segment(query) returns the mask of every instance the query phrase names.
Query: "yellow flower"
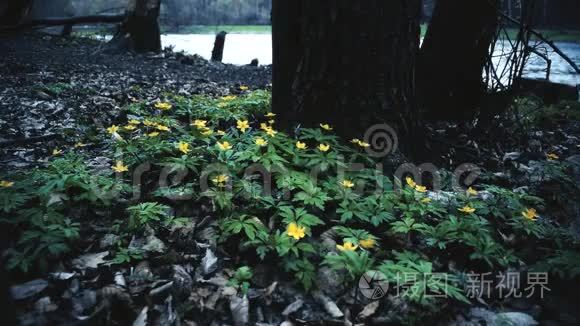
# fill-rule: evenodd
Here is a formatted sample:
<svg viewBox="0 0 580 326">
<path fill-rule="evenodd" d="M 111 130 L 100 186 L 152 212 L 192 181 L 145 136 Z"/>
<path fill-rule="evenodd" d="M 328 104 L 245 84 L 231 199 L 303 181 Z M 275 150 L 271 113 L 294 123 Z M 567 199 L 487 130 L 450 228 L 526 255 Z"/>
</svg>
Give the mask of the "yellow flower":
<svg viewBox="0 0 580 326">
<path fill-rule="evenodd" d="M 307 147 L 307 145 L 305 143 L 298 141 L 296 143 L 296 148 L 300 150 L 306 149 Z"/>
<path fill-rule="evenodd" d="M 264 116 L 270 118 L 271 118 L 276 116 L 277 115 L 271 112 L 269 112 Z"/>
<path fill-rule="evenodd" d="M 268 143 L 267 141 L 260 137 L 259 137 L 255 139 L 255 144 L 261 147 L 263 147 L 267 145 Z"/>
<path fill-rule="evenodd" d="M 6 188 L 11 187 L 14 185 L 14 182 L 6 181 L 7 180 L 3 180 L 1 181 L 0 182 L 0 187 Z"/>
<path fill-rule="evenodd" d="M 323 129 L 329 131 L 333 130 L 333 128 L 328 124 L 322 124 L 321 122 L 320 127 Z"/>
<path fill-rule="evenodd" d="M 135 119 L 130 119 L 128 123 L 132 125 L 139 125 L 141 122 L 140 121 Z"/>
<path fill-rule="evenodd" d="M 232 146 L 229 142 L 225 141 L 223 142 L 217 142 L 217 145 L 219 149 L 223 151 L 228 150 L 232 148 Z"/>
<path fill-rule="evenodd" d="M 217 130 L 217 135 L 222 136 L 223 136 L 227 133 L 225 131 L 221 130 Z"/>
<path fill-rule="evenodd" d="M 152 132 L 147 135 L 150 137 L 155 137 L 159 135 L 159 132 Z"/>
<path fill-rule="evenodd" d="M 126 130 L 131 131 L 136 129 L 137 127 L 134 125 L 128 124 L 130 125 L 124 126 L 125 131 Z"/>
<path fill-rule="evenodd" d="M 143 124 L 146 126 L 152 126 L 156 125 L 156 123 L 150 120 L 144 120 Z"/>
<path fill-rule="evenodd" d="M 83 142 L 78 142 L 73 146 L 76 148 L 81 148 L 86 146 L 86 144 L 81 143 Z"/>
<path fill-rule="evenodd" d="M 241 91 L 245 91 L 249 89 L 249 87 L 244 85 L 240 85 L 242 86 L 239 86 L 239 88 Z"/>
<path fill-rule="evenodd" d="M 271 137 L 275 137 L 275 136 L 277 133 L 277 131 L 273 130 L 275 129 L 269 128 L 270 129 L 266 130 L 266 134 Z"/>
<path fill-rule="evenodd" d="M 225 96 L 220 99 L 225 102 L 231 101 L 236 99 L 237 97 L 233 95 L 227 95 L 229 96 Z"/>
<path fill-rule="evenodd" d="M 467 193 L 468 195 L 477 196 L 478 194 L 478 193 L 474 188 L 470 187 L 467 189 Z"/>
<path fill-rule="evenodd" d="M 250 128 L 249 124 L 247 120 L 238 120 L 237 123 L 237 127 L 240 131 L 244 133 L 246 130 Z"/>
<path fill-rule="evenodd" d="M 558 160 L 559 158 L 559 156 L 553 153 L 550 153 L 546 154 L 547 159 L 550 161 Z"/>
<path fill-rule="evenodd" d="M 161 124 L 157 124 L 156 127 L 157 130 L 164 131 L 170 131 L 170 128 Z"/>
<path fill-rule="evenodd" d="M 370 238 L 365 240 L 360 240 L 359 243 L 361 247 L 366 249 L 370 249 L 374 247 L 376 242 L 375 241 L 374 239 Z"/>
<path fill-rule="evenodd" d="M 185 154 L 189 153 L 191 151 L 189 147 L 189 144 L 185 142 L 179 142 L 177 146 L 178 150 Z"/>
<path fill-rule="evenodd" d="M 428 189 L 424 186 L 417 185 L 415 188 L 416 191 L 421 193 L 425 193 L 427 190 Z"/>
<path fill-rule="evenodd" d="M 107 127 L 107 132 L 111 134 L 114 134 L 118 132 L 119 131 L 119 127 L 115 125 L 113 125 L 108 128 Z"/>
<path fill-rule="evenodd" d="M 411 177 L 406 177 L 406 181 L 407 185 L 411 187 L 411 188 L 415 188 L 417 185 Z"/>
<path fill-rule="evenodd" d="M 353 188 L 355 184 L 352 181 L 348 180 L 344 179 L 346 180 L 343 180 L 340 184 L 345 188 L 349 188 L 347 189 Z"/>
<path fill-rule="evenodd" d="M 421 201 L 421 203 L 427 204 L 431 202 L 431 198 L 425 197 L 427 198 L 422 198 Z"/>
<path fill-rule="evenodd" d="M 271 125 L 275 123 L 275 120 L 271 119 L 273 120 L 269 120 L 268 123 Z"/>
<path fill-rule="evenodd" d="M 367 148 L 370 147 L 370 144 L 365 142 L 360 141 L 359 140 L 358 145 L 363 148 Z"/>
<path fill-rule="evenodd" d="M 305 237 L 305 227 L 300 226 L 295 223 L 290 223 L 287 228 L 287 232 L 288 236 L 292 237 L 296 240 L 300 240 L 301 238 Z"/>
<path fill-rule="evenodd" d="M 470 214 L 474 212 L 475 212 L 476 209 L 471 207 L 468 205 L 465 206 L 460 209 L 458 209 L 459 211 L 464 213 L 466 214 Z"/>
<path fill-rule="evenodd" d="M 197 119 L 192 122 L 192 125 L 200 129 L 206 128 L 207 121 L 205 120 L 199 120 Z"/>
<path fill-rule="evenodd" d="M 536 220 L 538 216 L 537 213 L 536 209 L 532 208 L 528 208 L 522 212 L 522 214 L 526 219 L 531 220 Z"/>
<path fill-rule="evenodd" d="M 357 144 L 361 142 L 359 139 L 355 138 L 351 140 L 351 143 Z"/>
<path fill-rule="evenodd" d="M 323 152 L 327 152 L 330 148 L 330 145 L 326 144 L 319 144 L 318 149 Z"/>
<path fill-rule="evenodd" d="M 164 102 L 159 102 L 155 104 L 155 108 L 159 109 L 160 110 L 169 110 L 173 107 L 172 106 L 170 103 Z"/>
<path fill-rule="evenodd" d="M 63 153 L 63 151 L 58 149 L 53 149 L 52 154 L 53 156 L 57 156 Z"/>
<path fill-rule="evenodd" d="M 353 245 L 352 243 L 347 241 L 346 243 L 345 241 L 343 245 L 338 245 L 337 243 L 336 248 L 339 249 L 341 251 L 355 251 L 358 247 L 357 245 Z"/>
<path fill-rule="evenodd" d="M 224 186 L 227 181 L 229 180 L 229 176 L 221 174 L 213 178 L 212 180 L 216 185 L 220 186 Z"/>
<path fill-rule="evenodd" d="M 117 161 L 115 166 L 112 167 L 112 170 L 119 173 L 128 171 L 128 167 L 125 165 L 124 165 L 122 161 Z"/>
<path fill-rule="evenodd" d="M 208 136 L 213 134 L 213 131 L 209 128 L 203 128 L 201 132 L 202 135 L 204 136 Z"/>
</svg>

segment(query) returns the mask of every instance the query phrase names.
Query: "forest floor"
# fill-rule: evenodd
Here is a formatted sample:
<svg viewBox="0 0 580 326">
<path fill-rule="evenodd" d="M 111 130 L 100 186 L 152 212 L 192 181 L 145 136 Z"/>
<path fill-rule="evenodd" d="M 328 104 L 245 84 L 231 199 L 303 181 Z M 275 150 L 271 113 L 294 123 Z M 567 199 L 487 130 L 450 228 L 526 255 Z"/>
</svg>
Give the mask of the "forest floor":
<svg viewBox="0 0 580 326">
<path fill-rule="evenodd" d="M 147 320 L 164 325 L 211 325 L 242 324 L 246 321 L 262 325 L 316 325 L 393 324 L 417 321 L 435 311 L 436 323 L 443 325 L 499 325 L 506 321 L 521 325 L 534 325 L 534 319 L 546 325 L 575 325 L 580 321 L 579 304 L 570 290 L 578 291 L 578 253 L 568 247 L 546 257 L 552 265 L 546 270 L 555 273 L 548 299 L 494 297 L 474 300 L 470 306 L 455 300 L 426 308 L 418 302 L 409 302 L 390 295 L 379 301 L 361 299 L 338 280 L 344 275 L 326 266 L 313 273 L 315 292 L 307 293 L 273 264 L 232 255 L 232 240 L 216 248 L 215 232 L 218 227 L 204 217 L 190 224 L 177 224 L 168 231 L 124 238 L 113 230 L 124 228 L 99 206 L 94 212 L 99 219 L 85 221 L 80 227 L 82 236 L 63 257 L 51 261 L 49 265 L 22 272 L 14 267 L 4 279 L 9 283 L 20 323 L 25 325 L 58 324 L 80 324 L 145 325 Z M 50 166 L 58 155 L 78 150 L 89 158 L 87 166 L 97 169 L 110 165 L 111 143 L 99 135 L 113 124 L 128 120 L 143 108 L 170 100 L 178 108 L 182 100 L 193 98 L 204 103 L 236 96 L 240 98 L 240 107 L 232 108 L 233 116 L 246 106 L 264 113 L 263 99 L 270 89 L 272 68 L 228 65 L 208 62 L 197 56 L 187 56 L 166 52 L 161 55 L 104 54 L 101 42 L 85 39 L 68 39 L 30 34 L 16 38 L 0 38 L 0 180 Z M 507 189 L 485 188 L 499 198 L 515 198 L 523 192 L 544 199 L 538 210 L 550 226 L 557 225 L 559 232 L 580 237 L 580 210 L 578 186 L 580 182 L 580 104 L 571 103 L 543 106 L 534 99 L 525 98 L 514 101 L 514 108 L 492 127 L 482 130 L 470 124 L 441 123 L 428 126 L 428 132 L 434 140 L 432 162 L 447 172 L 468 161 L 482 168 L 481 182 Z M 526 258 L 535 256 L 532 246 L 561 248 L 547 240 L 526 242 L 519 229 L 510 227 L 495 233 L 505 246 Z M 14 247 L 21 230 L 7 218 L 0 234 L 3 246 Z M 448 257 L 444 251 L 430 257 L 434 266 L 453 271 L 457 260 L 464 264 L 467 258 Z M 485 258 L 494 262 L 495 271 L 524 272 L 523 262 L 519 267 L 496 265 L 497 251 Z M 148 257 L 118 249 L 118 243 L 145 250 Z M 243 263 L 252 262 L 253 278 L 244 277 L 244 269 L 234 269 Z M 199 215 L 216 213 L 205 204 L 193 209 Z M 59 194 L 51 194 L 47 205 L 68 200 Z M 247 295 L 242 300 L 229 292 L 242 289 L 245 282 Z M 88 208 L 71 205 L 70 215 L 83 214 Z M 385 161 L 387 168 L 405 162 L 400 154 L 392 161 Z M 407 246 L 404 238 L 387 243 L 394 246 Z M 114 216 L 125 203 L 120 200 L 111 210 Z"/>
</svg>

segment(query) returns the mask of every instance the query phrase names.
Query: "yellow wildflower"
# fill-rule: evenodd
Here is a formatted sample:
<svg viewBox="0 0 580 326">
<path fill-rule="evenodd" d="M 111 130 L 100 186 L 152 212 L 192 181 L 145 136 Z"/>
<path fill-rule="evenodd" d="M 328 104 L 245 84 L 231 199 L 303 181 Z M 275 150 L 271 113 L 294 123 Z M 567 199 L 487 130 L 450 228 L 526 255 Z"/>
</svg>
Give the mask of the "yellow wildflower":
<svg viewBox="0 0 580 326">
<path fill-rule="evenodd" d="M 287 228 L 287 232 L 288 236 L 292 237 L 296 240 L 300 240 L 301 238 L 305 237 L 305 227 L 300 226 L 295 223 L 290 223 Z"/>
<path fill-rule="evenodd" d="M 220 99 L 225 102 L 231 101 L 236 99 L 237 97 L 233 95 L 227 95 L 229 96 L 225 96 Z"/>
<path fill-rule="evenodd" d="M 271 118 L 276 116 L 277 115 L 271 112 L 269 112 L 264 116 L 270 118 Z"/>
<path fill-rule="evenodd" d="M 407 185 L 411 187 L 411 188 L 415 188 L 417 185 L 411 177 L 406 177 L 406 181 Z"/>
<path fill-rule="evenodd" d="M 52 154 L 53 156 L 57 156 L 63 153 L 63 151 L 58 149 L 53 149 Z"/>
<path fill-rule="evenodd" d="M 337 243 L 336 248 L 339 249 L 341 251 L 355 251 L 358 247 L 357 245 L 353 245 L 352 243 L 347 241 L 346 243 L 345 241 L 343 245 L 338 245 Z"/>
<path fill-rule="evenodd" d="M 201 120 L 197 119 L 192 122 L 192 125 L 200 129 L 206 128 L 207 121 L 205 120 Z"/>
<path fill-rule="evenodd" d="M 142 123 L 140 121 L 135 119 L 130 119 L 128 123 L 132 125 L 138 125 Z"/>
<path fill-rule="evenodd" d="M 273 120 L 269 120 L 268 123 L 271 125 L 275 123 L 275 120 L 271 119 Z"/>
<path fill-rule="evenodd" d="M 366 249 L 370 249 L 374 247 L 376 242 L 375 241 L 374 239 L 370 238 L 369 239 L 361 240 L 360 239 L 359 243 L 361 247 Z"/>
<path fill-rule="evenodd" d="M 522 214 L 526 219 L 531 220 L 536 220 L 538 216 L 537 213 L 536 209 L 532 208 L 528 208 L 522 212 Z"/>
<path fill-rule="evenodd" d="M 307 147 L 307 145 L 303 142 L 297 141 L 296 144 L 296 148 L 300 150 L 306 149 Z"/>
<path fill-rule="evenodd" d="M 269 128 L 270 129 L 266 130 L 266 134 L 271 137 L 275 137 L 275 136 L 277 133 L 277 131 L 273 130 L 275 129 Z"/>
<path fill-rule="evenodd" d="M 156 123 L 150 120 L 144 120 L 143 123 L 145 126 L 152 126 L 156 125 Z"/>
<path fill-rule="evenodd" d="M 318 149 L 323 152 L 327 152 L 330 148 L 330 145 L 326 144 L 319 144 Z"/>
<path fill-rule="evenodd" d="M 170 131 L 170 128 L 166 126 L 161 124 L 157 124 L 156 127 L 157 130 L 162 131 Z"/>
<path fill-rule="evenodd" d="M 229 142 L 225 141 L 223 142 L 217 142 L 217 145 L 219 149 L 223 151 L 228 150 L 232 148 L 232 146 Z"/>
<path fill-rule="evenodd" d="M 244 85 L 240 85 L 242 86 L 239 86 L 239 88 L 241 91 L 245 91 L 249 89 L 249 87 Z"/>
<path fill-rule="evenodd" d="M 0 187 L 5 188 L 12 187 L 14 184 L 14 182 L 11 182 L 6 180 L 2 180 L 1 182 L 0 180 Z"/>
<path fill-rule="evenodd" d="M 160 110 L 169 110 L 173 107 L 172 106 L 170 103 L 164 102 L 159 102 L 155 104 L 155 108 L 159 109 Z"/>
<path fill-rule="evenodd" d="M 126 130 L 131 131 L 136 129 L 137 127 L 134 125 L 128 124 L 130 125 L 124 126 L 125 131 Z"/>
<path fill-rule="evenodd" d="M 212 130 L 209 128 L 203 128 L 201 132 L 202 135 L 204 136 L 208 136 L 213 134 L 213 130 Z"/>
<path fill-rule="evenodd" d="M 470 214 L 474 212 L 475 212 L 476 209 L 471 207 L 468 205 L 465 206 L 460 209 L 458 209 L 459 211 L 464 213 L 466 214 Z"/>
<path fill-rule="evenodd" d="M 221 130 L 217 130 L 217 135 L 222 136 L 223 136 L 227 133 L 225 131 Z"/>
<path fill-rule="evenodd" d="M 546 158 L 550 161 L 558 160 L 559 158 L 560 157 L 556 154 L 552 153 L 548 153 L 547 155 L 546 153 Z"/>
<path fill-rule="evenodd" d="M 115 166 L 112 167 L 112 170 L 118 173 L 124 172 L 128 171 L 128 167 L 125 165 L 124 165 L 122 161 L 117 161 Z"/>
<path fill-rule="evenodd" d="M 428 189 L 424 186 L 417 185 L 415 188 L 416 191 L 421 193 L 425 193 L 427 190 Z"/>
<path fill-rule="evenodd" d="M 213 178 L 212 180 L 216 185 L 220 186 L 224 186 L 227 181 L 229 180 L 229 176 L 222 174 Z"/>
<path fill-rule="evenodd" d="M 340 183 L 342 187 L 347 188 L 349 189 L 354 187 L 355 184 L 352 181 L 348 180 L 344 179 L 346 180 L 344 180 Z"/>
<path fill-rule="evenodd" d="M 268 143 L 267 141 L 260 137 L 259 137 L 255 139 L 255 144 L 261 147 L 263 147 L 267 145 Z"/>
<path fill-rule="evenodd" d="M 431 202 L 431 198 L 425 197 L 427 198 L 422 198 L 421 201 L 421 203 L 427 204 Z"/>
<path fill-rule="evenodd" d="M 152 132 L 147 135 L 150 137 L 155 137 L 159 135 L 159 132 Z"/>
<path fill-rule="evenodd" d="M 477 196 L 478 194 L 478 193 L 474 188 L 470 187 L 467 189 L 467 193 L 468 195 Z"/>
<path fill-rule="evenodd" d="M 187 154 L 191 151 L 189 147 L 189 144 L 185 142 L 179 142 L 177 146 L 178 150 L 185 154 Z"/>
<path fill-rule="evenodd" d="M 107 127 L 107 132 L 111 134 L 114 134 L 118 132 L 119 131 L 119 127 L 115 125 L 113 125 L 108 128 Z"/>
<path fill-rule="evenodd" d="M 360 141 L 359 140 L 358 145 L 363 148 L 367 148 L 370 147 L 370 144 L 362 141 Z"/>
<path fill-rule="evenodd" d="M 334 129 L 328 124 L 321 124 L 323 123 L 319 124 L 322 129 L 329 131 L 330 131 Z"/>
<path fill-rule="evenodd" d="M 351 140 L 351 143 L 357 144 L 361 142 L 360 139 L 355 138 Z"/>
<path fill-rule="evenodd" d="M 78 142 L 73 146 L 76 148 L 81 148 L 86 146 L 86 144 L 81 143 L 83 142 Z"/>
<path fill-rule="evenodd" d="M 250 128 L 248 121 L 249 120 L 238 120 L 237 123 L 237 127 L 240 131 L 244 133 L 246 130 Z"/>
</svg>

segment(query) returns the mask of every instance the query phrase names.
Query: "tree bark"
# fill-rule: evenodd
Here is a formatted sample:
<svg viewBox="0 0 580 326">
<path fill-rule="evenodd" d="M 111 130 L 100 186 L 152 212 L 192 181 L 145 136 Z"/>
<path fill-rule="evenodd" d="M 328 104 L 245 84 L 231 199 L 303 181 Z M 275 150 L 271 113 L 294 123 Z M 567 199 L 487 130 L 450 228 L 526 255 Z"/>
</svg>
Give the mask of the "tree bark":
<svg viewBox="0 0 580 326">
<path fill-rule="evenodd" d="M 28 14 L 31 6 L 32 2 L 31 0 L 9 0 L 4 3 L 0 3 L 0 26 L 10 26 L 19 24 Z"/>
<path fill-rule="evenodd" d="M 152 52 L 156 53 L 161 51 L 161 46 L 160 31 L 158 19 L 160 8 L 160 0 L 129 0 L 127 9 L 126 18 L 122 25 L 118 34 L 111 40 L 111 44 L 118 48 L 132 50 L 139 53 Z"/>
<path fill-rule="evenodd" d="M 305 126 L 316 126 L 320 123 L 331 123 L 340 135 L 360 137 L 368 126 L 386 121 L 403 122 L 401 130 L 408 133 L 416 122 L 414 97 L 414 77 L 415 59 L 419 44 L 421 0 L 370 0 L 360 1 L 338 0 L 315 1 L 305 0 L 274 0 L 272 10 L 273 28 L 273 109 L 279 116 L 280 122 L 287 130 L 297 124 Z"/>
<path fill-rule="evenodd" d="M 493 40 L 499 21 L 497 9 L 500 0 L 438 0 L 435 7 L 434 13 L 422 46 L 419 57 L 418 72 L 420 92 L 423 106 L 429 109 L 431 117 L 445 119 L 464 119 L 472 115 L 480 103 L 486 89 L 482 76 L 488 58 L 490 45 Z"/>
</svg>

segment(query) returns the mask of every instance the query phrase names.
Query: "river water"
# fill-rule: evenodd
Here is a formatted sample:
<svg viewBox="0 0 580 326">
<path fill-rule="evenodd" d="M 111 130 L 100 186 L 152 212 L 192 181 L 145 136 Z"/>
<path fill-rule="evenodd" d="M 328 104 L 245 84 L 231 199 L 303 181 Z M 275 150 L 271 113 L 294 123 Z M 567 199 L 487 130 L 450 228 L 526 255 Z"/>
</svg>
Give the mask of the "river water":
<svg viewBox="0 0 580 326">
<path fill-rule="evenodd" d="M 266 65 L 272 63 L 272 45 L 271 34 L 264 33 L 262 34 L 227 34 L 224 51 L 223 62 L 240 65 L 249 63 L 252 59 L 257 58 L 260 64 Z M 189 54 L 197 54 L 207 59 L 211 58 L 211 53 L 213 46 L 215 35 L 211 34 L 166 34 L 162 36 L 162 43 L 164 47 L 173 46 L 175 51 L 183 51 Z M 555 82 L 564 83 L 571 85 L 576 85 L 580 84 L 580 76 L 559 56 L 552 52 L 548 51 L 548 56 L 552 60 L 552 64 L 550 80 Z M 545 60 L 533 55 L 530 60 L 525 73 L 526 76 L 532 78 L 545 78 L 545 74 L 546 64 Z M 556 43 L 557 46 L 573 60 L 576 64 L 580 66 L 580 43 Z M 498 55 L 500 46 L 496 46 Z M 494 60 L 499 60 L 498 56 Z"/>
</svg>

